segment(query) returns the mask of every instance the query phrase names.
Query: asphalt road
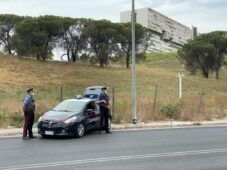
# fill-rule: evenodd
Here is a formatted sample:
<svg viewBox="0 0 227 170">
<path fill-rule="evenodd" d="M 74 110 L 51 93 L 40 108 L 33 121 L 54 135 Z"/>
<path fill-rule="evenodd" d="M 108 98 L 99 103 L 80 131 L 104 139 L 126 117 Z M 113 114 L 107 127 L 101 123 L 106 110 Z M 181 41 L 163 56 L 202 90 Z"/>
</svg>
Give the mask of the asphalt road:
<svg viewBox="0 0 227 170">
<path fill-rule="evenodd" d="M 49 138 L 47 139 L 39 138 L 28 141 L 24 141 L 20 138 L 0 138 L 0 170 L 24 170 L 28 169 L 57 170 L 87 169 L 98 170 L 147 170 L 170 169 L 175 170 L 186 169 L 208 169 L 212 170 L 216 169 L 227 170 L 227 127 L 203 127 L 200 128 L 161 129 L 132 131 L 113 132 L 113 134 L 99 134 L 95 132 L 88 134 L 81 139 L 73 138 Z"/>
</svg>

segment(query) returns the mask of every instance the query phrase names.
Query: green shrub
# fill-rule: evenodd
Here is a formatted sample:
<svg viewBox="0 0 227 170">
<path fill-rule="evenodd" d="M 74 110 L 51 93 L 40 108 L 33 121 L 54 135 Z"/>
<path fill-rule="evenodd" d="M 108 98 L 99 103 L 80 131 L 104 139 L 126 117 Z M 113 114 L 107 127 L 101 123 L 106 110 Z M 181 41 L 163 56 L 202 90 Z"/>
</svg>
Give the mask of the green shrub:
<svg viewBox="0 0 227 170">
<path fill-rule="evenodd" d="M 83 61 L 87 61 L 89 59 L 89 55 L 85 53 L 84 53 L 80 56 L 80 60 Z"/>
<path fill-rule="evenodd" d="M 34 122 L 38 122 L 39 118 L 44 114 L 39 113 L 37 114 L 35 114 L 35 118 Z"/>
<path fill-rule="evenodd" d="M 118 114 L 116 115 L 114 115 L 114 117 L 112 121 L 113 123 L 120 124 L 122 120 L 122 115 Z"/>
<path fill-rule="evenodd" d="M 5 113 L 1 112 L 0 113 L 0 120 L 6 119 L 5 118 Z"/>
<path fill-rule="evenodd" d="M 160 112 L 169 118 L 174 119 L 176 120 L 180 118 L 180 114 L 182 105 L 182 103 L 169 103 L 167 104 L 162 104 L 160 107 Z"/>
<path fill-rule="evenodd" d="M 136 63 L 139 63 L 147 61 L 146 60 L 146 56 L 147 58 L 146 53 L 144 50 L 143 52 L 141 52 L 137 54 L 136 55 Z"/>
<path fill-rule="evenodd" d="M 7 123 L 6 118 L 6 114 L 4 112 L 0 112 L 0 128 L 1 128 L 5 127 Z"/>
<path fill-rule="evenodd" d="M 98 61 L 97 57 L 93 56 L 91 56 L 89 60 L 90 64 L 94 65 L 98 63 Z"/>
<path fill-rule="evenodd" d="M 24 118 L 23 113 L 17 112 L 13 113 L 15 114 L 10 114 L 7 118 L 9 122 L 9 125 L 15 127 L 23 127 L 24 122 Z M 34 124 L 37 124 L 38 120 L 42 114 L 35 114 L 35 117 Z"/>
</svg>

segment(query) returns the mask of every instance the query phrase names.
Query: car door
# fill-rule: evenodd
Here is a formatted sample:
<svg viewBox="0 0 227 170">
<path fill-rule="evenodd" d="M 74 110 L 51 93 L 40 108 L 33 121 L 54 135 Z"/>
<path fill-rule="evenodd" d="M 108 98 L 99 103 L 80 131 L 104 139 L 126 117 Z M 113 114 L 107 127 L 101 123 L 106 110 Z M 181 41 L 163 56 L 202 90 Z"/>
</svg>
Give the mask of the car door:
<svg viewBox="0 0 227 170">
<path fill-rule="evenodd" d="M 88 130 L 92 129 L 96 127 L 96 113 L 95 108 L 95 104 L 92 100 L 92 102 L 89 102 L 86 107 L 85 111 L 86 117 L 86 122 L 87 126 L 86 129 Z"/>
<path fill-rule="evenodd" d="M 95 103 L 95 117 L 96 115 L 95 124 L 95 128 L 99 128 L 100 126 L 100 120 L 101 122 L 100 113 L 100 107 L 99 106 L 95 101 L 94 105 Z"/>
</svg>

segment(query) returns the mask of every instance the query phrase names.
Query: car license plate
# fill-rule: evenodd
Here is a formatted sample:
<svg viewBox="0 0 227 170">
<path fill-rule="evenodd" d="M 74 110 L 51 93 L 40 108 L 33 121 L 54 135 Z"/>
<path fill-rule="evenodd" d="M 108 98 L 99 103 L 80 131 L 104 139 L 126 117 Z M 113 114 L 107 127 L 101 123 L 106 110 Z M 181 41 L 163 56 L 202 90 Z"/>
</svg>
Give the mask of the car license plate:
<svg viewBox="0 0 227 170">
<path fill-rule="evenodd" d="M 45 131 L 45 135 L 54 135 L 53 131 Z"/>
</svg>

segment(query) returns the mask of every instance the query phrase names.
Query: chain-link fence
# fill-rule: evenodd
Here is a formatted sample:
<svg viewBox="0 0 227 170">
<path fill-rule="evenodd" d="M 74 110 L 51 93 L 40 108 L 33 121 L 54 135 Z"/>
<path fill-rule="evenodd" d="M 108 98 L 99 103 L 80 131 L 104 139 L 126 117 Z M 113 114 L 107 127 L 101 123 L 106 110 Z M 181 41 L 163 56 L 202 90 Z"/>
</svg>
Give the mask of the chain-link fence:
<svg viewBox="0 0 227 170">
<path fill-rule="evenodd" d="M 170 92 L 169 90 L 162 87 L 162 85 L 157 84 L 149 86 L 144 90 L 143 88 L 137 87 L 137 112 L 138 122 L 148 122 L 166 120 L 173 120 L 171 119 L 186 121 L 209 120 L 216 118 L 222 118 L 226 116 L 227 108 L 227 95 L 207 93 L 206 86 L 202 85 L 197 87 L 197 91 L 191 92 L 190 87 L 184 88 L 183 93 L 183 97 L 179 100 L 178 93 L 178 88 Z M 76 95 L 83 95 L 85 88 L 81 89 L 74 87 L 61 86 L 53 88 L 34 87 L 37 109 L 36 122 L 41 115 L 55 106 L 64 99 L 75 98 Z M 23 125 L 23 120 L 22 103 L 23 99 L 26 95 L 26 90 L 22 89 L 18 89 L 17 91 L 9 93 L 4 93 L 0 94 L 0 127 L 9 127 L 7 126 L 20 127 Z M 124 90 L 119 87 L 110 87 L 109 94 L 111 101 L 111 111 L 114 123 L 131 123 L 132 119 L 131 112 L 132 114 L 132 98 L 130 89 Z"/>
</svg>

